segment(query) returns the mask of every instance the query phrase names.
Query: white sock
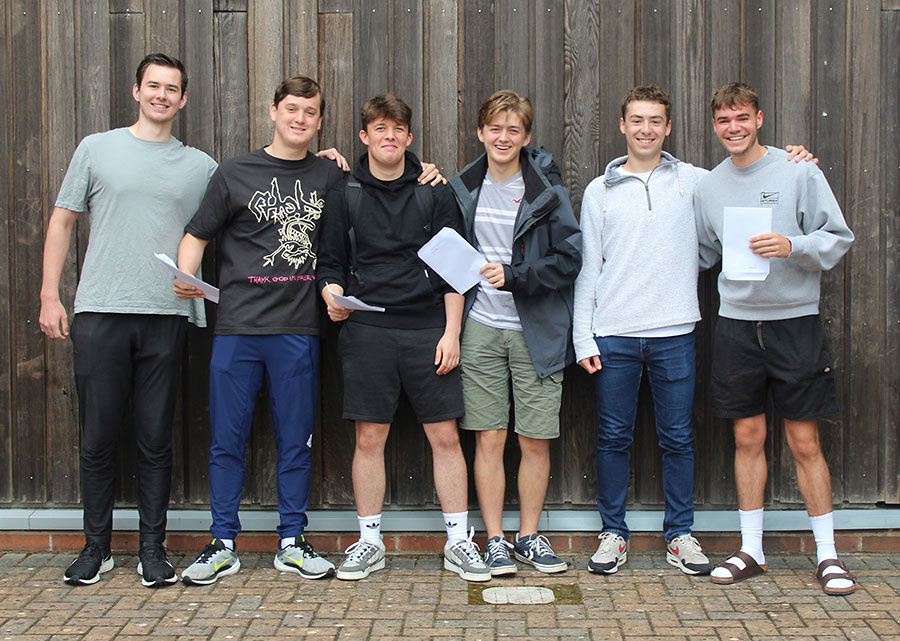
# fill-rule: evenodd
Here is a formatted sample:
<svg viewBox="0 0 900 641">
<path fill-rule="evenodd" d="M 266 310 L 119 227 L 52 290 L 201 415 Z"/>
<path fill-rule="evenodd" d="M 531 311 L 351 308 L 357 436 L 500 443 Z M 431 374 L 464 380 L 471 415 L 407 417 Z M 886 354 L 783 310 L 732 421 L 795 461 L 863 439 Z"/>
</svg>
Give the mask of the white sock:
<svg viewBox="0 0 900 641">
<path fill-rule="evenodd" d="M 746 511 L 739 510 L 741 536 L 742 541 L 740 550 L 749 555 L 761 566 L 765 563 L 765 557 L 762 548 L 763 520 L 764 508 Z M 725 579 L 730 578 L 732 573 L 728 568 L 721 567 L 713 569 L 712 576 Z M 747 566 L 740 558 L 731 557 L 726 560 L 741 570 Z"/>
<path fill-rule="evenodd" d="M 456 513 L 442 513 L 443 519 L 447 534 L 448 540 L 453 543 L 467 538 L 467 517 L 468 511 Z"/>
<path fill-rule="evenodd" d="M 810 516 L 810 521 L 817 549 L 817 564 L 828 559 L 836 559 L 837 555 L 834 538 L 833 511 L 816 517 Z"/>
<path fill-rule="evenodd" d="M 361 540 L 376 543 L 381 543 L 381 521 L 382 513 L 365 517 L 358 516 L 358 520 Z"/>
<path fill-rule="evenodd" d="M 833 512 L 818 516 L 810 516 L 810 521 L 817 549 L 817 565 L 826 559 L 838 559 L 834 541 Z M 850 587 L 853 582 L 848 579 L 836 577 L 828 581 L 828 588 L 840 589 Z M 831 566 L 822 571 L 824 576 L 832 574 L 842 574 L 843 572 L 839 567 Z"/>
<path fill-rule="evenodd" d="M 283 549 L 288 546 L 292 546 L 295 545 L 296 537 L 285 537 L 280 540 L 280 548 Z"/>
<path fill-rule="evenodd" d="M 234 540 L 232 539 L 219 539 L 220 542 L 228 549 L 232 551 L 234 551 Z"/>
</svg>

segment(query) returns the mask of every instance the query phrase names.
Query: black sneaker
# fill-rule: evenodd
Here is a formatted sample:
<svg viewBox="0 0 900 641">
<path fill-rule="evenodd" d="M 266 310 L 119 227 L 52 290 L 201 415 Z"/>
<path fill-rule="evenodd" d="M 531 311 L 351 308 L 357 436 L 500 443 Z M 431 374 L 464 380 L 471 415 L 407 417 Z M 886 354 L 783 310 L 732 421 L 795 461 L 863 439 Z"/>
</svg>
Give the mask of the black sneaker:
<svg viewBox="0 0 900 641">
<path fill-rule="evenodd" d="M 77 558 L 65 571 L 63 579 L 66 584 L 73 585 L 89 585 L 98 582 L 100 575 L 113 569 L 114 563 L 109 548 L 94 542 L 88 542 Z"/>
<path fill-rule="evenodd" d="M 174 568 L 168 560 L 164 548 L 159 544 L 148 544 L 141 547 L 139 554 L 139 563 L 137 567 L 137 572 L 142 575 L 142 585 L 153 588 L 173 584 L 178 580 Z"/>
</svg>

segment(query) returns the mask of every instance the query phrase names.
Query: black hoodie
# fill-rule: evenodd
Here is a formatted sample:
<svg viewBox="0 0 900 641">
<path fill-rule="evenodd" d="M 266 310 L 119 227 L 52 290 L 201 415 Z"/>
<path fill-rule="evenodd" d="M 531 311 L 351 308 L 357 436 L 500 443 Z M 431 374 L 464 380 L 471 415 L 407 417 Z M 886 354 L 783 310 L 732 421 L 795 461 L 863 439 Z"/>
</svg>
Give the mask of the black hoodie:
<svg viewBox="0 0 900 641">
<path fill-rule="evenodd" d="M 352 256 L 349 234 L 351 224 L 346 195 L 347 179 L 329 191 L 322 217 L 319 256 L 316 275 L 320 290 L 329 283 L 342 286 L 346 295 L 354 295 L 369 304 L 385 307 L 385 313 L 353 311 L 347 321 L 396 328 L 444 327 L 445 323 L 443 295 L 451 290 L 442 279 L 418 258 L 416 251 L 445 226 L 462 232 L 462 218 L 454 197 L 444 184 L 433 188 L 433 209 L 425 213 L 414 194 L 422 166 L 416 156 L 407 151 L 403 176 L 391 181 L 378 180 L 369 172 L 367 153 L 361 157 L 351 179 L 357 181 L 362 187 L 357 210 L 352 221 L 356 243 L 356 257 Z"/>
</svg>

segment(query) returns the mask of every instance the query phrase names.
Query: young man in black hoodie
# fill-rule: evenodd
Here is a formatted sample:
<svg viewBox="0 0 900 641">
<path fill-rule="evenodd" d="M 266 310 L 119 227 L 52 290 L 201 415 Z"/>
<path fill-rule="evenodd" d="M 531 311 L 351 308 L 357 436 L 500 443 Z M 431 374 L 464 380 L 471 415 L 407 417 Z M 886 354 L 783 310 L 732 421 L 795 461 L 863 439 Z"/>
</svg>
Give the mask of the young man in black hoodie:
<svg viewBox="0 0 900 641">
<path fill-rule="evenodd" d="M 459 370 L 459 339 L 463 301 L 417 257 L 416 251 L 444 226 L 460 229 L 460 213 L 447 187 L 415 187 L 421 169 L 418 159 L 409 151 L 411 110 L 402 100 L 390 94 L 381 94 L 363 103 L 360 138 L 367 148 L 351 178 L 329 192 L 324 212 L 317 280 L 332 321 L 346 321 L 338 341 L 344 380 L 343 418 L 355 421 L 356 439 L 352 472 L 361 539 L 349 547 L 336 575 L 340 579 L 359 580 L 384 567 L 385 549 L 380 532 L 385 486 L 384 449 L 402 388 L 406 393 L 432 447 L 435 487 L 441 504 L 448 540 L 444 550 L 444 566 L 470 581 L 488 581 L 491 576 L 467 530 L 467 471 L 458 437 L 457 420 L 464 412 Z M 384 312 L 350 310 L 337 303 L 333 296 L 347 293 L 373 305 L 386 308 Z"/>
</svg>

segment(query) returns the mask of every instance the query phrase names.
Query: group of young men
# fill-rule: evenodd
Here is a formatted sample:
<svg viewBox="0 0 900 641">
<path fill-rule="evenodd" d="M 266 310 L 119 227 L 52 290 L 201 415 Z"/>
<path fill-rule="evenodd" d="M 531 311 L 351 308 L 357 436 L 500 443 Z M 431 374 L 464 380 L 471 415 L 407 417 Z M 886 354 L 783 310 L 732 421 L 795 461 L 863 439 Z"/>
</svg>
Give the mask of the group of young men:
<svg viewBox="0 0 900 641">
<path fill-rule="evenodd" d="M 625 506 L 638 388 L 645 367 L 651 384 L 663 461 L 667 559 L 687 574 L 711 574 L 715 583 L 732 583 L 763 572 L 762 523 L 766 394 L 770 391 L 784 422 L 818 545 L 820 582 L 828 594 L 847 594 L 857 586 L 835 553 L 828 470 L 820 451 L 816 418 L 836 411 L 834 384 L 817 310 L 819 274 L 837 262 L 853 240 L 821 171 L 757 140 L 762 117 L 755 91 L 737 82 L 719 89 L 712 101 L 714 129 L 731 157 L 709 174 L 661 151 L 671 127 L 669 97 L 654 84 L 635 88 L 625 97 L 620 125 L 628 149 L 585 192 L 579 226 L 558 168 L 546 150 L 529 148 L 534 112 L 529 100 L 511 91 L 495 92 L 480 107 L 476 132 L 486 152 L 446 183 L 410 151 L 412 110 L 398 97 L 383 93 L 363 103 L 359 136 L 366 148 L 351 175 L 334 149 L 315 155 L 308 149 L 322 122 L 326 102 L 316 81 L 298 75 L 279 84 L 269 110 L 275 131 L 270 145 L 220 164 L 171 137 L 172 120 L 186 101 L 187 75 L 178 59 L 152 53 L 139 64 L 133 94 L 140 111 L 134 126 L 85 137 L 72 159 L 47 230 L 40 326 L 53 339 L 70 335 L 58 285 L 75 221 L 84 210 L 90 213 L 90 241 L 76 297 L 71 335 L 83 433 L 81 466 L 86 546 L 64 574 L 67 584 L 90 584 L 114 566 L 110 552 L 117 435 L 130 398 L 138 442 L 140 565 L 144 586 L 173 584 L 178 578 L 163 549 L 171 467 L 171 430 L 186 320 L 205 326 L 201 291 L 177 279 L 173 288 L 153 252 L 177 253 L 180 269 L 197 274 L 208 241 L 218 238 L 220 296 L 210 368 L 210 493 L 213 539 L 181 574 L 184 583 L 206 585 L 241 569 L 236 547 L 246 448 L 257 393 L 267 383 L 278 449 L 279 544 L 274 567 L 307 578 L 361 579 L 386 566 L 381 526 L 385 487 L 384 448 L 401 393 L 406 394 L 431 446 L 435 484 L 447 534 L 443 566 L 471 582 L 516 573 L 516 559 L 548 574 L 568 569 L 538 528 L 550 472 L 549 442 L 558 436 L 563 369 L 575 360 L 595 378 L 599 424 L 597 463 L 598 506 L 604 525 L 588 570 L 611 575 L 627 560 Z M 722 300 L 713 361 L 713 410 L 734 421 L 742 549 L 713 569 L 692 533 L 694 464 L 692 424 L 698 267 L 711 267 L 720 257 L 724 206 L 762 206 L 773 208 L 773 232 L 752 238 L 751 249 L 772 262 L 768 279 L 758 282 L 718 280 Z M 319 351 L 319 295 L 331 321 L 342 323 L 338 348 L 344 382 L 343 417 L 356 423 L 352 475 L 360 535 L 336 570 L 305 538 Z M 455 229 L 484 255 L 483 280 L 465 295 L 456 292 L 418 258 L 416 251 L 444 227 Z M 520 456 L 518 479 L 519 528 L 508 540 L 503 530 L 504 456 L 512 398 Z M 467 468 L 457 428 L 475 431 L 474 478 L 488 540 L 483 556 L 468 524 Z M 346 293 L 385 311 L 352 310 L 341 304 Z M 119 273 L 114 288 L 103 274 Z"/>
</svg>

